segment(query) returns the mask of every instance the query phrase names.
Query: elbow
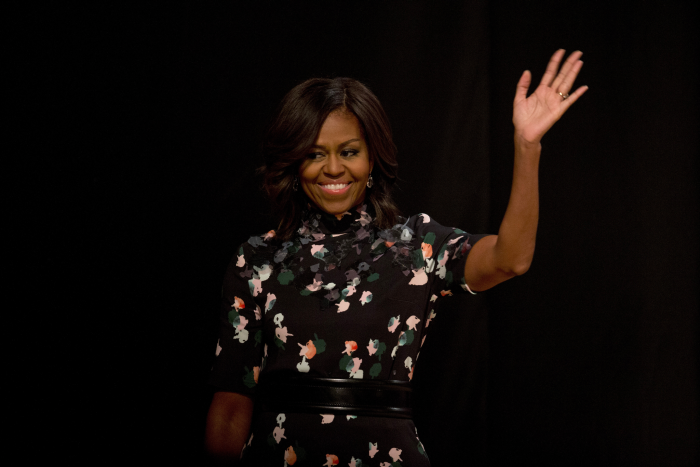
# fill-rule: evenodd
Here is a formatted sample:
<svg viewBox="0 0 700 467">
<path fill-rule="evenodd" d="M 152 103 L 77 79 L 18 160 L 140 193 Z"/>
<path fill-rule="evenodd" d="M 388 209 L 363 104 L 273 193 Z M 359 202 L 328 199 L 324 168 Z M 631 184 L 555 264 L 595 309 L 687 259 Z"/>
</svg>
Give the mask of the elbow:
<svg viewBox="0 0 700 467">
<path fill-rule="evenodd" d="M 530 268 L 532 261 L 528 260 L 510 266 L 505 272 L 512 277 L 522 275 L 526 273 Z"/>
</svg>

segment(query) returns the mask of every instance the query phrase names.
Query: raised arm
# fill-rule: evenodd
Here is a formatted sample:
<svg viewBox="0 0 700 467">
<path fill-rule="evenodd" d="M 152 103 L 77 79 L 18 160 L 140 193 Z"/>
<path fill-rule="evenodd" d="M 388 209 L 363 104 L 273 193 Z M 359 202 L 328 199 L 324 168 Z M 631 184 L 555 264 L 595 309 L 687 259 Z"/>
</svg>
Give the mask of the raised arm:
<svg viewBox="0 0 700 467">
<path fill-rule="evenodd" d="M 470 253 L 465 266 L 465 281 L 472 290 L 479 291 L 488 289 L 512 277 L 525 273 L 529 268 L 534 254 L 539 207 L 538 186 L 538 174 L 542 137 L 566 111 L 588 88 L 583 85 L 568 95 L 583 64 L 580 51 L 573 52 L 560 68 L 565 51 L 560 48 L 551 58 L 540 84 L 531 95 L 527 96 L 531 80 L 531 72 L 525 71 L 518 82 L 513 106 L 514 140 L 515 147 L 513 181 L 508 205 L 497 236 L 487 237 L 476 243 Z"/>
</svg>

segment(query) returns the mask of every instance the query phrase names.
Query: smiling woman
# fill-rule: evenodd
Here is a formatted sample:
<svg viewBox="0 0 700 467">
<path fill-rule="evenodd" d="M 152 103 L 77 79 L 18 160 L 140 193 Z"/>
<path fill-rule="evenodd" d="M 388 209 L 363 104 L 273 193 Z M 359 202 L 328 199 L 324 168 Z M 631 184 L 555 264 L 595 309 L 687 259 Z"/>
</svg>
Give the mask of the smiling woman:
<svg viewBox="0 0 700 467">
<path fill-rule="evenodd" d="M 576 51 L 559 69 L 564 51 L 554 53 L 540 86 L 527 98 L 531 75 L 526 71 L 519 81 L 514 103 L 515 159 L 511 199 L 497 236 L 471 235 L 461 230 L 440 225 L 426 213 L 401 218 L 389 194 L 397 172 L 396 153 L 388 121 L 377 98 L 362 84 L 347 78 L 309 80 L 296 87 L 285 97 L 265 140 L 264 186 L 280 219 L 278 230 L 254 236 L 240 246 L 224 280 L 219 344 L 210 382 L 217 388 L 207 420 L 207 445 L 211 453 L 224 461 L 241 457 L 246 465 L 348 465 L 352 467 L 368 465 L 426 467 L 430 464 L 411 418 L 411 383 L 421 347 L 430 333 L 428 327 L 443 299 L 457 293 L 485 290 L 527 270 L 533 255 L 538 215 L 537 177 L 542 136 L 586 88 L 568 94 L 582 64 Z"/>
<path fill-rule="evenodd" d="M 396 223 L 399 213 L 391 197 L 391 190 L 396 178 L 398 167 L 391 129 L 388 119 L 379 101 L 369 89 L 357 81 L 349 78 L 322 79 L 316 78 L 305 81 L 292 89 L 284 98 L 264 139 L 263 152 L 265 164 L 261 170 L 264 176 L 264 187 L 272 204 L 273 210 L 280 220 L 276 233 L 277 238 L 286 240 L 292 237 L 298 227 L 303 212 L 309 202 L 319 199 L 312 194 L 333 196 L 331 191 L 309 185 L 351 182 L 347 199 L 364 200 L 375 209 L 377 225 L 383 228 L 390 228 Z M 356 171 L 347 169 L 348 164 L 354 167 L 357 160 L 365 158 L 370 167 L 362 182 L 354 175 Z M 336 199 L 327 198 L 339 210 L 342 195 Z M 370 190 L 365 190 L 371 173 Z M 300 180 L 303 190 L 297 190 Z M 355 205 L 350 204 L 341 213 Z"/>
</svg>

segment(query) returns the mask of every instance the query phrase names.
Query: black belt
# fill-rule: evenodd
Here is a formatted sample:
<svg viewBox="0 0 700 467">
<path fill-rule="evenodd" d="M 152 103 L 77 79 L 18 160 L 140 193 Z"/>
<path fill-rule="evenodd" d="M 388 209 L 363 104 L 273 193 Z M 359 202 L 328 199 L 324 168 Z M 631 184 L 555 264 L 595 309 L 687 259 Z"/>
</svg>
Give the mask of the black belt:
<svg viewBox="0 0 700 467">
<path fill-rule="evenodd" d="M 256 405 L 261 411 L 285 412 L 302 412 L 373 416 L 400 418 L 412 418 L 410 382 L 401 381 L 350 379 L 278 375 L 261 375 L 260 382 L 257 388 Z"/>
</svg>

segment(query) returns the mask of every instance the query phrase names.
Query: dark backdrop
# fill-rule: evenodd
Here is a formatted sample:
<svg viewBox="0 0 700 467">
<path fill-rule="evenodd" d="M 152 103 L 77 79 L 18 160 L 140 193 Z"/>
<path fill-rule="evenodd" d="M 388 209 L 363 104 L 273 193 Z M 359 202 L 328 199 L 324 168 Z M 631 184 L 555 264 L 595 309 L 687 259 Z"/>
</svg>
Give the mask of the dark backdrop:
<svg viewBox="0 0 700 467">
<path fill-rule="evenodd" d="M 416 371 L 419 434 L 434 465 L 500 465 L 521 462 L 549 465 L 698 465 L 698 259 L 697 18 L 680 3 L 666 7 L 659 1 L 640 1 L 631 9 L 606 2 L 473 2 L 427 2 L 242 2 L 224 8 L 174 1 L 167 7 L 94 6 L 25 12 L 12 49 L 29 51 L 12 73 L 22 85 L 23 110 L 31 123 L 20 136 L 38 148 L 29 159 L 31 176 L 20 187 L 32 204 L 26 238 L 36 256 L 29 265 L 31 281 L 55 286 L 51 300 L 66 305 L 61 320 L 70 332 L 42 355 L 38 373 L 55 371 L 79 421 L 63 447 L 83 456 L 200 463 L 205 416 L 211 394 L 205 382 L 213 357 L 221 279 L 236 246 L 250 235 L 274 228 L 254 174 L 262 129 L 286 90 L 312 76 L 350 76 L 365 82 L 379 96 L 393 124 L 402 172 L 396 196 L 405 213 L 427 212 L 440 222 L 475 233 L 496 232 L 507 202 L 512 168 L 511 104 L 519 74 L 529 67 L 538 81 L 554 49 L 583 50 L 585 65 L 578 82 L 591 88 L 544 139 L 541 170 L 541 216 L 536 257 L 530 272 L 475 298 L 455 298 L 436 321 L 433 342 L 427 342 Z"/>
</svg>

